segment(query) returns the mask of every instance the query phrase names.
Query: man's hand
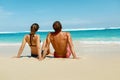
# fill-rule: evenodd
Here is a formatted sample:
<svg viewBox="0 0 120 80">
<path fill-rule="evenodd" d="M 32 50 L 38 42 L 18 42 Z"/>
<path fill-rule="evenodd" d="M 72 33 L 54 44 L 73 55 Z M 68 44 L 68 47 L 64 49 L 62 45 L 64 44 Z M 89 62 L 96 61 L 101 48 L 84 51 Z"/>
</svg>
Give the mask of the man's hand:
<svg viewBox="0 0 120 80">
<path fill-rule="evenodd" d="M 80 57 L 73 57 L 73 59 L 80 59 Z"/>
</svg>

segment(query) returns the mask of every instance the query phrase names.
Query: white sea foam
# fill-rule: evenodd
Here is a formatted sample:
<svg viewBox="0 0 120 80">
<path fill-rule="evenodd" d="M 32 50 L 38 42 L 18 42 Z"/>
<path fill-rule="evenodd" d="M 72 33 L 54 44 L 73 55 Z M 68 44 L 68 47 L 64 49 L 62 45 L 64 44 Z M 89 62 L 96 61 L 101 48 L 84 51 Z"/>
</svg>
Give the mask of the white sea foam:
<svg viewBox="0 0 120 80">
<path fill-rule="evenodd" d="M 120 27 L 110 27 L 108 28 L 83 28 L 71 29 L 63 29 L 63 31 L 79 31 L 82 30 L 80 31 L 89 30 L 100 30 L 113 29 L 120 29 Z"/>
<path fill-rule="evenodd" d="M 0 43 L 0 46 L 20 46 L 21 44 L 21 42 L 13 43 L 6 43 L 2 42 L 4 43 Z M 41 42 L 41 46 L 43 43 L 44 42 Z M 28 45 L 28 44 L 27 43 L 27 45 Z"/>
<path fill-rule="evenodd" d="M 120 29 L 120 27 L 109 27 L 107 28 L 82 28 L 70 29 L 63 29 L 63 31 L 79 31 L 82 30 L 80 31 L 89 30 L 100 30 L 113 29 Z M 0 34 L 4 34 L 13 33 L 18 33 L 31 32 L 29 31 L 20 31 L 16 32 L 0 32 Z M 55 31 L 53 29 L 51 30 L 40 30 L 37 32 L 48 32 Z"/>
<path fill-rule="evenodd" d="M 53 32 L 55 30 L 40 30 L 37 32 Z"/>
<path fill-rule="evenodd" d="M 120 41 L 81 41 L 77 40 L 81 45 L 82 44 L 120 44 Z M 20 46 L 22 44 L 20 43 L 0 43 L 0 46 Z M 43 43 L 44 42 L 41 42 L 41 46 Z M 73 39 L 73 41 L 74 41 L 74 40 Z M 75 41 L 76 41 L 76 40 L 75 40 Z"/>
<path fill-rule="evenodd" d="M 0 34 L 13 34 L 20 33 L 29 32 L 27 31 L 22 31 L 20 32 L 0 32 Z"/>
<path fill-rule="evenodd" d="M 20 46 L 22 44 L 20 43 L 0 43 L 0 46 Z"/>
<path fill-rule="evenodd" d="M 120 44 L 120 41 L 79 41 L 80 43 L 87 44 Z"/>
</svg>

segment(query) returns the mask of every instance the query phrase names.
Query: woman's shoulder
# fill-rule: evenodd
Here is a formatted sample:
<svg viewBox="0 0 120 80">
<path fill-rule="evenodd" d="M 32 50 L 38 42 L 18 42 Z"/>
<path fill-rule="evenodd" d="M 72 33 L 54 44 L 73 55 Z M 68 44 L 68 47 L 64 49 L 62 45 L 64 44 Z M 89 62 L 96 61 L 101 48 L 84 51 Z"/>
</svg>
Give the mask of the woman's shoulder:
<svg viewBox="0 0 120 80">
<path fill-rule="evenodd" d="M 40 35 L 37 34 L 33 35 L 37 38 L 40 38 Z"/>
<path fill-rule="evenodd" d="M 40 35 L 39 34 L 35 34 L 35 36 L 40 37 Z"/>
<path fill-rule="evenodd" d="M 28 34 L 26 34 L 24 37 L 25 41 L 26 40 L 31 36 Z"/>
<path fill-rule="evenodd" d="M 27 34 L 23 37 L 26 38 L 30 36 L 31 35 Z"/>
</svg>

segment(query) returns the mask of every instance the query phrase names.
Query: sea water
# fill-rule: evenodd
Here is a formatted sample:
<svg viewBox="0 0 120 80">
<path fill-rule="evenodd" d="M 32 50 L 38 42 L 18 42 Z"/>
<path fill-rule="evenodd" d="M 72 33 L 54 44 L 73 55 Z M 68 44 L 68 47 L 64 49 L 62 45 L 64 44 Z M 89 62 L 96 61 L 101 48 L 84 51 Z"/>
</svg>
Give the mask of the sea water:
<svg viewBox="0 0 120 80">
<path fill-rule="evenodd" d="M 72 38 L 72 40 L 76 40 L 86 42 L 116 42 L 120 43 L 120 28 L 116 28 L 118 29 L 84 29 L 86 30 L 78 29 L 68 30 L 64 30 L 62 31 L 66 31 L 70 33 Z M 23 38 L 25 38 L 23 37 L 31 32 L 27 31 L 24 31 L 22 32 L 0 32 L 0 43 L 21 43 Z M 47 31 L 41 30 L 40 30 L 36 33 L 41 36 L 40 37 L 40 38 L 42 42 L 46 39 L 47 35 L 49 32 L 53 32 L 54 31 L 45 30 Z"/>
</svg>

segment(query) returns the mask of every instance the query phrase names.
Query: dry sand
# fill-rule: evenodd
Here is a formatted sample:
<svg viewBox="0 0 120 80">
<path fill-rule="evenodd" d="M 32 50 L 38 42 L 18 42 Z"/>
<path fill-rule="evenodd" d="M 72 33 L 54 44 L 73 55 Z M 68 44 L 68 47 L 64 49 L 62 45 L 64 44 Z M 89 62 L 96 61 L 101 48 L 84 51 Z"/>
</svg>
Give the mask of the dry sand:
<svg viewBox="0 0 120 80">
<path fill-rule="evenodd" d="M 42 61 L 38 61 L 37 59 L 33 58 L 26 57 L 20 58 L 11 58 L 11 57 L 16 55 L 20 45 L 0 45 L 0 80 L 120 80 L 120 44 L 111 44 L 113 43 L 107 44 L 88 44 L 82 43 L 78 41 L 74 41 L 75 50 L 80 59 L 76 60 L 77 59 L 71 59 L 72 57 L 72 55 L 70 59 L 64 59 L 58 58 L 60 59 L 54 58 L 46 58 L 46 59 Z M 30 55 L 30 52 L 28 47 L 26 46 L 22 55 Z"/>
</svg>

